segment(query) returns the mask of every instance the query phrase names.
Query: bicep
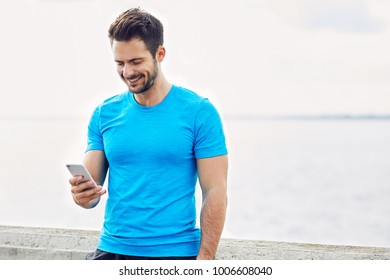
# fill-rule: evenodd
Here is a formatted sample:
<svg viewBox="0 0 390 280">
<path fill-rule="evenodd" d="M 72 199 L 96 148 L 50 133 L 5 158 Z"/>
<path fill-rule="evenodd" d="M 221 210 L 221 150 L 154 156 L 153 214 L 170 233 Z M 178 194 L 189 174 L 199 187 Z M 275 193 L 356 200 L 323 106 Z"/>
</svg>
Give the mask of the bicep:
<svg viewBox="0 0 390 280">
<path fill-rule="evenodd" d="M 83 162 L 86 167 L 95 181 L 98 185 L 103 185 L 107 172 L 108 168 L 108 164 L 104 151 L 100 150 L 91 150 L 86 152 L 84 158 Z"/>
</svg>

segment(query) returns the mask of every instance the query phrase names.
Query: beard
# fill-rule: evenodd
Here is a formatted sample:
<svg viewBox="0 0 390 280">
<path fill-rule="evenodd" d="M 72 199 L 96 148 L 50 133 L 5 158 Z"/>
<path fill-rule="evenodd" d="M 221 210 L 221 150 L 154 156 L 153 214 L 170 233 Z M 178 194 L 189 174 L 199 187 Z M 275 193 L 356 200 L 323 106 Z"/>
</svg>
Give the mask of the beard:
<svg viewBox="0 0 390 280">
<path fill-rule="evenodd" d="M 139 87 L 135 88 L 132 91 L 131 86 L 129 86 L 129 90 L 134 94 L 141 94 L 145 93 L 153 86 L 158 75 L 158 67 L 157 62 L 158 61 L 154 60 L 154 65 L 153 70 L 148 79 L 147 80 L 144 74 L 143 76 L 145 79 L 145 80 L 144 84 Z"/>
</svg>

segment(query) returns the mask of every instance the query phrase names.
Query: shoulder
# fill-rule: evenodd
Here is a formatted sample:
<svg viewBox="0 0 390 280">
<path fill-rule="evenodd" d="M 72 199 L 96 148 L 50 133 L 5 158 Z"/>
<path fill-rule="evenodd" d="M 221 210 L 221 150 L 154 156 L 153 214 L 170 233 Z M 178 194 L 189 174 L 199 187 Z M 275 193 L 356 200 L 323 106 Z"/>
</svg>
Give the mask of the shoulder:
<svg viewBox="0 0 390 280">
<path fill-rule="evenodd" d="M 128 99 L 128 92 L 124 92 L 113 96 L 106 99 L 95 107 L 94 113 L 96 114 L 100 114 L 103 112 L 117 110 L 126 106 Z"/>
<path fill-rule="evenodd" d="M 215 110 L 215 108 L 208 98 L 201 95 L 193 91 L 183 87 L 175 86 L 175 95 L 177 102 L 179 102 L 186 110 L 189 109 L 197 111 L 197 112 L 207 110 L 205 111 L 211 110 Z"/>
<path fill-rule="evenodd" d="M 177 86 L 173 86 L 176 94 L 175 93 L 176 98 L 180 100 L 180 101 L 184 101 L 185 103 L 200 104 L 203 100 L 208 99 L 204 97 L 193 91 L 183 87 Z"/>
<path fill-rule="evenodd" d="M 218 111 L 212 102 L 208 98 L 201 95 L 193 91 L 183 87 L 178 86 L 174 86 L 176 103 L 183 110 L 188 113 L 193 112 L 195 116 L 212 114 L 213 115 L 219 115 Z"/>
<path fill-rule="evenodd" d="M 104 108 L 105 107 L 117 106 L 121 104 L 122 103 L 126 102 L 128 99 L 128 91 L 121 93 L 113 96 L 109 98 L 108 98 L 101 103 L 98 107 Z"/>
</svg>

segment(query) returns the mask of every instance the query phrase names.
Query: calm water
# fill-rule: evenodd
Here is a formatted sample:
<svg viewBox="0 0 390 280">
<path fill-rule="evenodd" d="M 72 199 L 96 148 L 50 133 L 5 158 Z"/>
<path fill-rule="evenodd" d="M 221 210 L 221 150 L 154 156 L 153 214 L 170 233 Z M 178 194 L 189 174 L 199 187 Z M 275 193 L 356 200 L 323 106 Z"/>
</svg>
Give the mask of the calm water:
<svg viewBox="0 0 390 280">
<path fill-rule="evenodd" d="M 236 238 L 335 244 L 390 246 L 390 121 L 271 121 L 226 119 L 225 125 L 230 153 L 229 196 L 228 218 L 223 236 L 227 238 Z M 67 120 L 0 120 L 1 137 L 0 166 L 1 173 L 0 224 L 5 225 L 99 229 L 103 218 L 104 199 L 96 209 L 86 210 L 76 207 L 71 200 L 67 181 L 69 176 L 65 166 L 66 162 L 81 162 L 85 146 L 85 126 L 87 120 L 79 119 Z"/>
</svg>

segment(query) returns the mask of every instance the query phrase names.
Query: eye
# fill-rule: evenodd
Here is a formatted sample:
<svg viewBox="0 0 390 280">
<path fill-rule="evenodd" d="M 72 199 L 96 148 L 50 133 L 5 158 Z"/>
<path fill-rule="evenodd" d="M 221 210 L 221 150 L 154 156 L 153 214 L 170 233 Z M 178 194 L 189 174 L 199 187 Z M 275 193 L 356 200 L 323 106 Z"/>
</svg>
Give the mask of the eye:
<svg viewBox="0 0 390 280">
<path fill-rule="evenodd" d="M 136 65 L 140 64 L 142 61 L 139 59 L 135 60 L 133 60 L 132 59 L 131 64 Z"/>
<path fill-rule="evenodd" d="M 120 61 L 116 61 L 116 65 L 119 66 L 123 66 L 124 64 L 124 63 Z"/>
</svg>

